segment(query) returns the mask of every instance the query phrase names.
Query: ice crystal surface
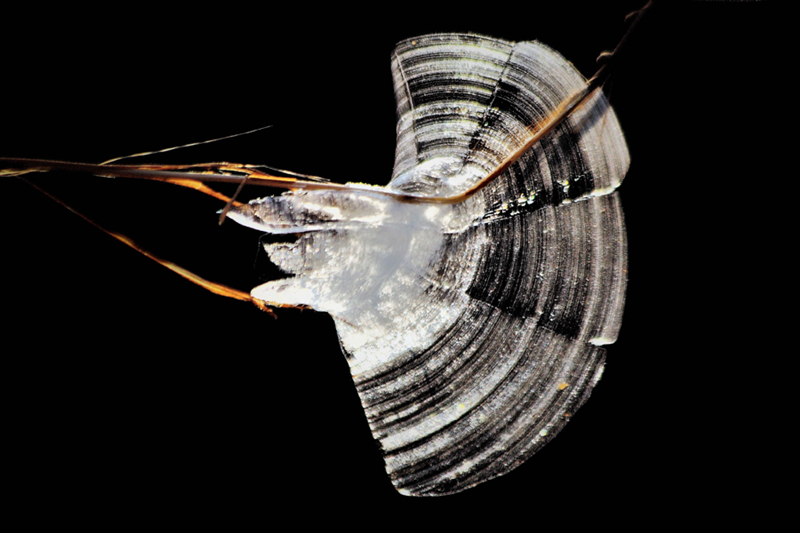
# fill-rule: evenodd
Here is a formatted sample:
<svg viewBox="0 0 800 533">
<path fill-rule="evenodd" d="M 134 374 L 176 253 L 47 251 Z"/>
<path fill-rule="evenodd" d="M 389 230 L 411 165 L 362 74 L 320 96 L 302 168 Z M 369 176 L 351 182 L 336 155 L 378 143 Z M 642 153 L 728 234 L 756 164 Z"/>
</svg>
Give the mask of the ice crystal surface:
<svg viewBox="0 0 800 533">
<path fill-rule="evenodd" d="M 626 257 L 625 233 L 617 189 L 628 167 L 628 153 L 617 119 L 602 95 L 598 93 L 487 186 L 463 202 L 448 204 L 405 202 L 379 193 L 381 189 L 296 191 L 253 201 L 231 213 L 238 222 L 270 233 L 299 235 L 295 242 L 267 245 L 270 259 L 291 276 L 258 286 L 252 295 L 272 303 L 309 306 L 333 318 L 372 432 L 383 452 L 387 470 L 397 490 L 409 495 L 440 495 L 459 491 L 511 470 L 553 437 L 588 396 L 603 370 L 604 346 L 616 340 L 624 300 Z M 428 35 L 400 43 L 392 57 L 398 113 L 398 139 L 394 175 L 386 188 L 418 196 L 445 197 L 463 192 L 489 173 L 528 139 L 531 127 L 541 123 L 585 81 L 572 65 L 556 52 L 537 42 L 514 43 L 473 35 Z"/>
</svg>

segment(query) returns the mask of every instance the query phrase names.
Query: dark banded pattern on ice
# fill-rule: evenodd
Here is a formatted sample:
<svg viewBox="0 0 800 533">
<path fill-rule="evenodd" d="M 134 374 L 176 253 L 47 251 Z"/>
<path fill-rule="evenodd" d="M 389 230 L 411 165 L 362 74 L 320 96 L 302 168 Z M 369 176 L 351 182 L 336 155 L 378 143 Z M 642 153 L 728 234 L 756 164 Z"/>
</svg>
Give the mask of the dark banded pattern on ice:
<svg viewBox="0 0 800 533">
<path fill-rule="evenodd" d="M 371 429 L 383 452 L 387 471 L 397 489 L 407 495 L 438 495 L 456 492 L 512 470 L 554 436 L 587 398 L 602 371 L 605 352 L 601 346 L 615 341 L 621 321 L 626 279 L 626 244 L 622 211 L 616 190 L 628 167 L 628 151 L 616 118 L 603 96 L 598 93 L 484 189 L 458 205 L 401 202 L 363 189 L 302 191 L 257 200 L 231 214 L 237 221 L 275 233 L 301 234 L 296 242 L 267 245 L 271 260 L 294 277 L 273 281 L 253 289 L 254 296 L 279 304 L 306 305 L 332 315 Z M 392 60 L 398 109 L 398 139 L 395 168 L 389 188 L 426 196 L 448 196 L 467 190 L 525 142 L 530 127 L 542 123 L 564 99 L 580 88 L 585 79 L 562 56 L 538 42 L 514 43 L 472 35 L 429 35 L 399 43 Z"/>
</svg>

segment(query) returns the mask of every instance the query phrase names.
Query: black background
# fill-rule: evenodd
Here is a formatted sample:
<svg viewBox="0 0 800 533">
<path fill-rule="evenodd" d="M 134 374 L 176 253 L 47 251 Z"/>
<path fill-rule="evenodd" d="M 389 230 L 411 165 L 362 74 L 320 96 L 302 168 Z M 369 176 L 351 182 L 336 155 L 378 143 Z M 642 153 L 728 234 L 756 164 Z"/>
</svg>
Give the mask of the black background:
<svg viewBox="0 0 800 533">
<path fill-rule="evenodd" d="M 4 432 L 15 493 L 32 519 L 196 520 L 269 525 L 280 515 L 299 525 L 321 521 L 413 523 L 431 511 L 454 527 L 458 518 L 561 523 L 701 520 L 700 524 L 769 515 L 776 502 L 763 493 L 785 467 L 773 461 L 782 426 L 774 421 L 783 403 L 777 392 L 786 389 L 780 303 L 789 297 L 788 251 L 797 239 L 784 214 L 791 194 L 788 111 L 795 96 L 788 92 L 787 10 L 776 3 L 702 2 L 659 6 L 642 25 L 614 78 L 610 94 L 629 144 L 633 164 L 621 191 L 629 234 L 629 289 L 621 337 L 608 351 L 606 374 L 588 403 L 556 439 L 513 473 L 452 497 L 419 500 L 397 496 L 386 477 L 328 315 L 281 309 L 276 320 L 250 306 L 210 295 L 108 237 L 16 179 L 2 182 Z M 2 104 L 0 155 L 91 162 L 271 126 L 261 133 L 143 160 L 147 162 L 237 161 L 267 164 L 340 181 L 388 182 L 393 162 L 395 116 L 389 57 L 396 41 L 428 32 L 472 31 L 510 40 L 537 39 L 557 49 L 588 76 L 600 51 L 613 48 L 624 30 L 623 17 L 640 3 L 596 2 L 590 9 L 575 2 L 496 4 L 473 11 L 455 3 L 369 7 L 283 7 L 188 9 L 170 14 L 154 9 L 9 13 L 2 39 Z M 277 274 L 258 250 L 259 234 L 230 223 L 216 226 L 217 202 L 174 186 L 61 174 L 33 178 L 111 228 L 205 277 L 246 290 Z"/>
</svg>

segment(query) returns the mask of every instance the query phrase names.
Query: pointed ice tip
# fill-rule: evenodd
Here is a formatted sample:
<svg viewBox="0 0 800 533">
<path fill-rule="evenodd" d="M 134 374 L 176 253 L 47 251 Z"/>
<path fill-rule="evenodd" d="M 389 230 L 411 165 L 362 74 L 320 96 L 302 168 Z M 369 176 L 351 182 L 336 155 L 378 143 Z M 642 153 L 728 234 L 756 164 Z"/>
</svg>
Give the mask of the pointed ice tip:
<svg viewBox="0 0 800 533">
<path fill-rule="evenodd" d="M 263 232 L 265 229 L 263 222 L 256 214 L 254 209 L 248 204 L 243 204 L 232 208 L 227 212 L 227 217 L 243 226 L 258 230 Z M 220 214 L 221 210 L 216 213 Z"/>
</svg>

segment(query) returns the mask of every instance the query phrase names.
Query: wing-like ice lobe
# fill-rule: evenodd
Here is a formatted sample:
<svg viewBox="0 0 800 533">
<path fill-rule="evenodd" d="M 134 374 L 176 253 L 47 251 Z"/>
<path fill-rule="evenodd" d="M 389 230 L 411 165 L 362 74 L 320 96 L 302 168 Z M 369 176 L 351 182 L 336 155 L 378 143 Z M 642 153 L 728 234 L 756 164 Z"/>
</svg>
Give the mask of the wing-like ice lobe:
<svg viewBox="0 0 800 533">
<path fill-rule="evenodd" d="M 602 373 L 606 345 L 616 340 L 624 302 L 627 257 L 624 223 L 617 188 L 628 168 L 628 152 L 617 119 L 602 95 L 598 93 L 481 191 L 458 205 L 401 202 L 376 192 L 344 190 L 294 192 L 254 201 L 233 211 L 233 219 L 266 232 L 299 234 L 296 243 L 267 245 L 271 260 L 292 276 L 254 288 L 253 296 L 279 304 L 306 305 L 332 315 L 372 432 L 383 453 L 388 474 L 399 492 L 410 495 L 442 495 L 460 491 L 512 470 L 552 438 L 584 402 Z M 395 169 L 389 189 L 434 197 L 464 192 L 524 142 L 532 126 L 542 123 L 562 101 L 582 86 L 583 78 L 565 58 L 541 43 L 514 43 L 473 35 L 427 35 L 399 43 L 392 60 L 399 117 Z"/>
</svg>

